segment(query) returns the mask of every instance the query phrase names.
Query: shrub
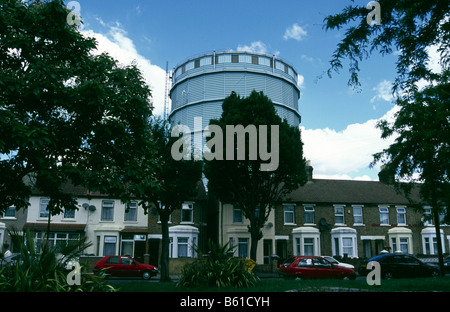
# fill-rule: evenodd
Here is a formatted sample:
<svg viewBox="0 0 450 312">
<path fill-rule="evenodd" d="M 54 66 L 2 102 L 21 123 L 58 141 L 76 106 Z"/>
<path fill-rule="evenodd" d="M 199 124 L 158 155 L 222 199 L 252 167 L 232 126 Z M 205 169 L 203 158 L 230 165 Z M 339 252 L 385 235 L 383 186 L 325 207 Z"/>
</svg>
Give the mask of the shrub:
<svg viewBox="0 0 450 312">
<path fill-rule="evenodd" d="M 198 258 L 193 262 L 184 266 L 182 272 L 180 279 L 176 285 L 180 287 L 195 287 L 204 286 L 221 288 L 226 287 L 234 287 L 236 288 L 252 286 L 259 280 L 249 268 L 245 259 L 231 257 L 230 255 L 234 248 L 227 245 L 222 246 L 210 241 L 209 246 L 210 253 L 204 254 L 197 250 Z"/>
<path fill-rule="evenodd" d="M 70 285 L 67 281 L 67 277 L 72 268 L 69 264 L 73 259 L 77 259 L 81 252 L 90 245 L 84 238 L 74 243 L 68 244 L 62 248 L 50 247 L 43 243 L 41 248 L 36 248 L 31 235 L 27 233 L 24 240 L 20 235 L 12 234 L 15 246 L 19 247 L 20 251 L 20 259 L 14 263 L 0 267 L 0 292 L 76 292 L 99 291 L 114 291 L 112 287 L 104 283 L 102 279 L 91 274 L 87 274 L 87 269 L 81 266 L 80 277 L 80 285 Z"/>
</svg>

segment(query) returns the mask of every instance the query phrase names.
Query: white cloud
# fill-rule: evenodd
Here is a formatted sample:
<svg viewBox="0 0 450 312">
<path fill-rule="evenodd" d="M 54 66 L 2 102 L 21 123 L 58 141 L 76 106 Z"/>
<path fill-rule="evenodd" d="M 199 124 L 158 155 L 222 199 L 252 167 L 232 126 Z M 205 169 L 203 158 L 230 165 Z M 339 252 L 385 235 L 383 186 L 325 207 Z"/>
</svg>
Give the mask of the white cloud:
<svg viewBox="0 0 450 312">
<path fill-rule="evenodd" d="M 377 86 L 372 89 L 377 92 L 375 96 L 371 98 L 370 102 L 373 103 L 378 100 L 383 100 L 388 102 L 392 102 L 394 100 L 394 96 L 392 93 L 392 84 L 391 82 L 387 80 L 382 80 Z"/>
<path fill-rule="evenodd" d="M 238 51 L 256 53 L 261 53 L 266 54 L 267 52 L 267 47 L 263 42 L 259 41 L 255 41 L 248 45 L 238 45 L 237 50 Z"/>
<path fill-rule="evenodd" d="M 132 39 L 129 38 L 127 33 L 118 22 L 112 25 L 108 25 L 99 19 L 100 24 L 108 28 L 107 33 L 97 33 L 91 30 L 83 30 L 82 32 L 85 36 L 94 37 L 97 41 L 97 53 L 101 53 L 105 52 L 122 64 L 127 65 L 135 63 L 141 71 L 142 75 L 152 91 L 152 99 L 154 107 L 155 107 L 153 113 L 156 115 L 162 115 L 164 111 L 165 80 L 166 74 L 165 70 L 158 66 L 151 64 L 150 60 L 139 54 L 134 44 Z"/>
<path fill-rule="evenodd" d="M 299 41 L 303 39 L 307 34 L 307 31 L 305 30 L 300 26 L 296 23 L 291 26 L 292 27 L 287 28 L 283 37 L 285 40 L 292 39 Z"/>
<path fill-rule="evenodd" d="M 322 129 L 306 129 L 302 126 L 302 140 L 304 144 L 304 154 L 305 158 L 310 160 L 314 169 L 314 177 L 319 178 L 352 179 L 366 180 L 372 179 L 366 174 L 361 174 L 361 172 L 367 169 L 373 160 L 373 154 L 381 151 L 393 143 L 393 137 L 385 140 L 381 139 L 381 130 L 375 127 L 378 121 L 373 119 L 365 122 L 348 125 L 343 131 L 336 131 L 328 128 Z M 396 105 L 380 119 L 393 120 L 394 113 L 399 109 Z M 378 173 L 379 168 L 375 169 Z"/>
</svg>

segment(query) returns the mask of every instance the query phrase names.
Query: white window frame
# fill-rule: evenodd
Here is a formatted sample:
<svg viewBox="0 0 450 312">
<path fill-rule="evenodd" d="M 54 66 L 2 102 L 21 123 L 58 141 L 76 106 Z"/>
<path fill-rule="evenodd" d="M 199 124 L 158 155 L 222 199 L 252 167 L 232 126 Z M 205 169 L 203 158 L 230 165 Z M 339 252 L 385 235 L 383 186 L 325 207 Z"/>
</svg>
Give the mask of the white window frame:
<svg viewBox="0 0 450 312">
<path fill-rule="evenodd" d="M 345 223 L 345 205 L 333 205 L 334 207 L 334 215 L 335 225 L 344 225 Z M 338 218 L 342 218 L 342 222 L 338 222 Z M 342 209 L 342 213 L 340 212 Z"/>
<path fill-rule="evenodd" d="M 181 213 L 181 224 L 193 224 L 194 222 L 193 217 L 194 203 L 192 202 L 186 202 L 182 204 Z M 186 220 L 185 218 L 185 214 L 187 214 L 188 218 Z"/>
<path fill-rule="evenodd" d="M 135 201 L 130 201 L 125 204 L 124 219 L 125 222 L 135 222 L 137 221 L 138 207 L 138 203 Z"/>
<path fill-rule="evenodd" d="M 101 221 L 106 222 L 113 222 L 114 220 L 114 208 L 115 204 L 114 200 L 102 200 L 102 209 L 100 219 L 101 217 Z M 108 216 L 108 218 L 104 218 L 104 210 L 106 209 L 111 210 L 110 215 L 111 213 L 111 220 Z M 105 213 L 106 215 L 106 212 Z"/>
<path fill-rule="evenodd" d="M 388 226 L 390 225 L 389 218 L 389 207 L 387 206 L 379 206 L 379 221 L 381 226 Z M 386 218 L 381 217 L 384 216 L 385 216 L 386 214 Z M 383 221 L 386 220 L 386 222 Z"/>
<path fill-rule="evenodd" d="M 249 238 L 243 237 L 238 237 L 237 240 L 237 256 L 240 257 L 248 258 L 249 256 Z"/>
<path fill-rule="evenodd" d="M 293 204 L 283 204 L 283 208 L 284 224 L 287 225 L 295 225 L 295 205 Z"/>
<path fill-rule="evenodd" d="M 305 225 L 308 225 L 315 224 L 315 205 L 303 205 L 304 207 L 304 215 Z M 311 215 L 312 221 L 313 222 L 306 222 L 307 220 L 307 215 Z"/>
<path fill-rule="evenodd" d="M 242 209 L 238 206 L 233 206 L 233 210 L 232 221 L 233 223 L 237 223 L 242 224 L 243 222 L 243 214 Z"/>
<path fill-rule="evenodd" d="M 332 230 L 331 236 L 332 246 L 332 256 L 338 256 L 343 257 L 345 252 L 349 258 L 358 258 L 357 238 L 357 234 L 356 230 L 349 228 L 337 228 Z M 344 241 L 348 241 L 346 240 L 350 240 L 351 244 L 344 244 Z M 349 253 L 349 248 L 351 248 Z M 336 244 L 337 241 L 337 246 Z"/>
<path fill-rule="evenodd" d="M 40 207 L 39 214 L 39 218 L 48 218 L 49 216 L 49 212 L 48 207 L 47 209 L 50 199 L 48 198 L 41 198 L 40 201 Z"/>
<path fill-rule="evenodd" d="M 76 215 L 76 209 L 69 209 L 65 208 L 63 214 L 63 219 L 65 219 L 74 220 Z M 74 215 L 71 215 L 72 214 Z"/>
<path fill-rule="evenodd" d="M 402 206 L 398 206 L 397 208 L 396 206 L 397 216 L 397 225 L 405 225 L 407 224 L 406 207 Z M 402 222 L 400 222 L 400 219 L 403 218 Z"/>
<path fill-rule="evenodd" d="M 363 208 L 365 207 L 362 205 L 352 205 L 353 211 L 354 225 L 364 225 Z M 360 210 L 360 213 L 357 214 L 355 210 L 356 209 Z M 357 222 L 357 218 L 360 219 L 361 222 Z"/>
</svg>

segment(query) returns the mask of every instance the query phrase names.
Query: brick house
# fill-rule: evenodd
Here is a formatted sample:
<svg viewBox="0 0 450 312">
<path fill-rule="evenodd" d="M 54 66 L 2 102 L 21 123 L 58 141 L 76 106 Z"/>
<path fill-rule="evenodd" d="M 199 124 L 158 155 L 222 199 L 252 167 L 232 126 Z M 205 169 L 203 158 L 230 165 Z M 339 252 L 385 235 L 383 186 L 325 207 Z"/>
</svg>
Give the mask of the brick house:
<svg viewBox="0 0 450 312">
<path fill-rule="evenodd" d="M 263 230 L 264 235 L 258 247 L 257 263 L 262 264 L 270 264 L 271 255 L 275 254 L 281 258 L 285 258 L 289 255 L 327 255 L 352 258 L 369 258 L 385 250 L 392 252 L 405 252 L 418 255 L 437 255 L 435 226 L 424 217 L 423 210 L 419 211 L 406 197 L 398 193 L 392 185 L 376 181 L 313 179 L 311 174 L 309 182 L 291 193 L 282 202 L 275 205 Z M 236 255 L 249 257 L 247 223 L 236 217 L 239 209 L 229 204 L 220 204 L 222 221 L 219 227 L 219 239 L 223 242 L 231 242 L 237 246 Z M 450 249 L 450 227 L 441 223 L 441 234 L 443 250 L 446 254 Z M 425 214 L 431 213 L 431 208 L 425 205 Z M 411 194 L 411 198 L 417 199 L 416 194 Z"/>
<path fill-rule="evenodd" d="M 160 252 L 161 228 L 156 211 L 151 209 L 146 215 L 139 204 L 138 199 L 125 203 L 108 195 L 92 192 L 82 187 L 78 187 L 68 184 L 64 186 L 64 191 L 71 194 L 77 198 L 78 210 L 64 211 L 60 214 L 50 218 L 50 235 L 49 239 L 52 246 L 65 243 L 86 236 L 93 245 L 85 250 L 85 255 L 95 259 L 112 254 L 129 255 L 142 262 L 146 260 L 144 255 L 149 255 L 150 263 L 158 265 Z M 196 245 L 203 249 L 206 239 L 207 215 L 205 211 L 207 202 L 203 183 L 199 183 L 197 195 L 172 213 L 169 229 L 169 234 L 171 241 L 171 249 L 170 258 L 189 258 L 196 257 L 192 246 Z M 48 211 L 46 207 L 49 201 L 48 197 L 37 190 L 33 190 L 32 195 L 29 199 L 30 205 L 27 209 L 16 211 L 15 207 L 10 207 L 0 218 L 0 248 L 6 243 L 11 251 L 16 251 L 12 245 L 7 229 L 15 228 L 21 233 L 28 230 L 39 246 L 47 230 L 48 218 Z"/>
</svg>

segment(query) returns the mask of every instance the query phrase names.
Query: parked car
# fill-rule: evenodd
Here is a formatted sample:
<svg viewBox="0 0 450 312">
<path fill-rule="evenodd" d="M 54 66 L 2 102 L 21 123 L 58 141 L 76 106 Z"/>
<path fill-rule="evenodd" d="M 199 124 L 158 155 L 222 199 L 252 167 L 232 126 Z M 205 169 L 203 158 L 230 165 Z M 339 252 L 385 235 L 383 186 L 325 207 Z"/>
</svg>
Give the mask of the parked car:
<svg viewBox="0 0 450 312">
<path fill-rule="evenodd" d="M 450 273 L 450 256 L 449 256 L 445 258 L 444 261 L 444 270 L 446 273 Z"/>
<path fill-rule="evenodd" d="M 347 263 L 340 262 L 334 258 L 330 256 L 321 256 L 330 262 L 331 263 L 335 265 L 339 265 L 340 266 L 349 268 L 354 270 L 356 268 L 352 265 Z"/>
<path fill-rule="evenodd" d="M 381 254 L 362 262 L 358 270 L 361 275 L 367 275 L 369 271 L 366 268 L 368 262 L 375 261 L 380 264 L 381 272 L 381 277 L 386 279 L 406 277 L 435 277 L 439 276 L 439 269 L 436 265 L 425 263 L 413 255 L 409 254 Z"/>
<path fill-rule="evenodd" d="M 152 277 L 157 275 L 158 269 L 154 266 L 140 263 L 128 256 L 106 256 L 97 262 L 93 270 L 94 274 L 102 275 L 106 277 L 108 276 L 119 277 L 141 277 L 146 280 L 150 279 Z"/>
<path fill-rule="evenodd" d="M 279 275 L 288 278 L 308 279 L 317 278 L 335 278 L 342 279 L 346 278 L 351 279 L 356 279 L 356 272 L 352 269 L 336 265 L 333 264 L 324 258 L 319 256 L 291 256 L 281 264 L 279 270 Z"/>
<path fill-rule="evenodd" d="M 23 262 L 22 258 L 20 253 L 14 253 L 2 258 L 0 258 L 0 267 L 12 265 L 12 266 L 16 265 L 16 264 L 18 261 L 20 266 Z"/>
</svg>

